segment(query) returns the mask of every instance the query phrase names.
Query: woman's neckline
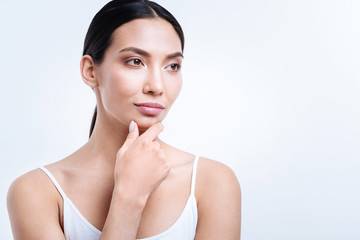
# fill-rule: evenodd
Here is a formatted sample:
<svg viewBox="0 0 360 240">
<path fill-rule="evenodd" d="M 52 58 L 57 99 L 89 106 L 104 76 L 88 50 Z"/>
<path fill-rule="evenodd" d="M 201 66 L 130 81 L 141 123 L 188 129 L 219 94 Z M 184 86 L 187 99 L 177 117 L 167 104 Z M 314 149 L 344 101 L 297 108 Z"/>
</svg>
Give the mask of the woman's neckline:
<svg viewBox="0 0 360 240">
<path fill-rule="evenodd" d="M 190 194 L 183 209 L 181 213 L 175 222 L 167 229 L 159 233 L 149 237 L 138 239 L 136 240 L 150 240 L 156 238 L 165 236 L 171 232 L 179 223 L 185 214 L 186 210 L 191 206 L 191 202 L 194 201 L 196 204 L 196 199 L 194 194 L 190 192 Z M 71 200 L 65 194 L 64 203 L 67 202 L 75 212 L 80 219 L 92 230 L 97 234 L 100 236 L 102 232 L 89 221 L 79 210 Z"/>
</svg>

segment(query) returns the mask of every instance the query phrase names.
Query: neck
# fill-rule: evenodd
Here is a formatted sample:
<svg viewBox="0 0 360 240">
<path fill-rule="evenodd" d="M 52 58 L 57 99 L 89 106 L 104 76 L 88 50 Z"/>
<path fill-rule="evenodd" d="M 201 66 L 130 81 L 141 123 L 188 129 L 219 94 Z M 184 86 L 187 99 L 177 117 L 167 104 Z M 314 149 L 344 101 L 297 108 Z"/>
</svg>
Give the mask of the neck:
<svg viewBox="0 0 360 240">
<path fill-rule="evenodd" d="M 101 114 L 98 114 L 94 128 L 90 138 L 88 142 L 84 145 L 83 150 L 88 153 L 88 162 L 92 164 L 96 162 L 102 165 L 104 164 L 109 165 L 113 167 L 115 163 L 117 153 L 125 141 L 129 132 L 129 126 L 119 123 L 117 120 L 103 117 Z"/>
</svg>

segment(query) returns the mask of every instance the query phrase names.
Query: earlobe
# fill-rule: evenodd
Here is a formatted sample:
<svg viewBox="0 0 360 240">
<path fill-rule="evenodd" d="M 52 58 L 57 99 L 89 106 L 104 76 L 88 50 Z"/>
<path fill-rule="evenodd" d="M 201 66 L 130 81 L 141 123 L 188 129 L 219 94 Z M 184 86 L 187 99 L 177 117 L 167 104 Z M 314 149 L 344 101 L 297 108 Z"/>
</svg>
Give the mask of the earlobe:
<svg viewBox="0 0 360 240">
<path fill-rule="evenodd" d="M 98 83 L 96 78 L 95 69 L 95 64 L 91 56 L 87 55 L 85 55 L 81 58 L 80 65 L 81 75 L 83 80 L 89 87 L 94 88 L 98 87 Z"/>
</svg>

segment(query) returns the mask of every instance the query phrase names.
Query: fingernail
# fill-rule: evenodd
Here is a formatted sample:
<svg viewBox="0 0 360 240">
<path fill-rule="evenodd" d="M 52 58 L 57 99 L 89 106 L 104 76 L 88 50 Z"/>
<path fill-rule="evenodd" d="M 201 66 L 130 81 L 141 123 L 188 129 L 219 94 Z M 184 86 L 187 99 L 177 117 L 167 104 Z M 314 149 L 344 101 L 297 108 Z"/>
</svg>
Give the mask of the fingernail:
<svg viewBox="0 0 360 240">
<path fill-rule="evenodd" d="M 135 122 L 133 121 L 132 120 L 129 126 L 129 131 L 130 133 L 134 131 L 135 126 Z"/>
</svg>

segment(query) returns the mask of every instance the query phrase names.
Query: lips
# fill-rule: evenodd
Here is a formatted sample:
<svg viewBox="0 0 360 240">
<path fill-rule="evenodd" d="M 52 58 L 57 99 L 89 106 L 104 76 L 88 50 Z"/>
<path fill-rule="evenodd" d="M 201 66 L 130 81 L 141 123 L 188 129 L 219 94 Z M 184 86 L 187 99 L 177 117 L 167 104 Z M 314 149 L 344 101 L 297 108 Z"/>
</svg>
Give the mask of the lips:
<svg viewBox="0 0 360 240">
<path fill-rule="evenodd" d="M 158 103 L 148 102 L 143 103 L 134 104 L 138 109 L 138 110 L 147 115 L 155 116 L 160 114 L 165 107 L 162 105 Z"/>
</svg>

